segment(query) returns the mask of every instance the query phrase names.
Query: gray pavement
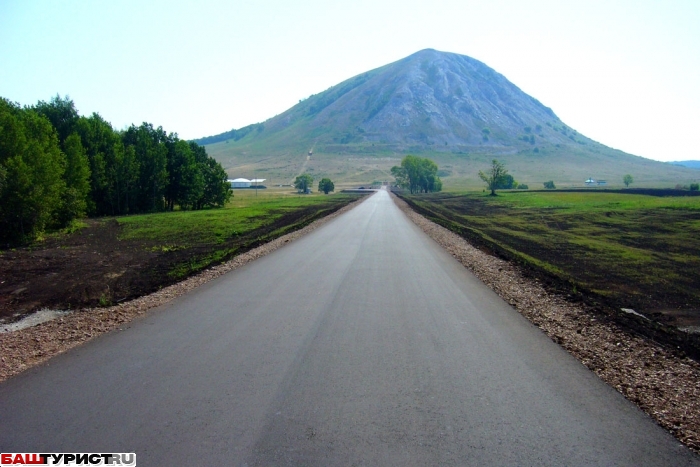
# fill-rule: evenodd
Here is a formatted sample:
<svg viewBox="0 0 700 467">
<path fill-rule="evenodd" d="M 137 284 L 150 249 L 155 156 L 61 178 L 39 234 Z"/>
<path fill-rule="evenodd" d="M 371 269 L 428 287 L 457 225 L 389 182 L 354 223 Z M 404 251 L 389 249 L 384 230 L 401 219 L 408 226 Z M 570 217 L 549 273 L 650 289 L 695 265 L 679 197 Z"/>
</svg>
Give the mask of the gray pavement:
<svg viewBox="0 0 700 467">
<path fill-rule="evenodd" d="M 617 465 L 640 466 L 700 465 L 700 460 L 655 423 L 541 333 L 417 228 L 397 208 L 383 190 L 350 211 L 294 243 L 222 277 L 132 323 L 126 330 L 108 334 L 0 385 L 0 452 L 136 452 L 139 465 L 397 465 Z"/>
</svg>

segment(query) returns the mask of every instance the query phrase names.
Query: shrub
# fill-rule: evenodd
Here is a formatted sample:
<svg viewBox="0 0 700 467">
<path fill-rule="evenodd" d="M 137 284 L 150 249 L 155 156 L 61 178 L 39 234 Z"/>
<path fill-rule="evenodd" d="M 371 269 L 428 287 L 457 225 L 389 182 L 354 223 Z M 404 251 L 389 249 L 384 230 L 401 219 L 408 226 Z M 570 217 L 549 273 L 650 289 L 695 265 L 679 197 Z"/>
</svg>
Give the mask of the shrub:
<svg viewBox="0 0 700 467">
<path fill-rule="evenodd" d="M 524 190 L 530 189 L 529 188 L 527 184 L 526 184 L 518 184 L 517 189 Z"/>
<path fill-rule="evenodd" d="M 555 189 L 556 187 L 553 181 L 546 181 L 548 182 L 543 182 L 544 188 L 547 189 Z"/>
<path fill-rule="evenodd" d="M 691 185 L 690 183 L 690 191 L 698 191 L 700 188 L 700 184 L 696 183 L 692 183 Z"/>
</svg>

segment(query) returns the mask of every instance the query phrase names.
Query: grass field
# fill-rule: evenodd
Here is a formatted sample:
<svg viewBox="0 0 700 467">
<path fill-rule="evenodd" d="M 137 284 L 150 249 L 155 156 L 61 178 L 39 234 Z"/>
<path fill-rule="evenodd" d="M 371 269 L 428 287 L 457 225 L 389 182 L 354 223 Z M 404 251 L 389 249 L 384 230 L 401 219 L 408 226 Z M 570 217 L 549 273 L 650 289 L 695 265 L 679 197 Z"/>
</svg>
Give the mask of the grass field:
<svg viewBox="0 0 700 467">
<path fill-rule="evenodd" d="M 121 227 L 120 240 L 149 241 L 153 251 L 166 252 L 184 252 L 167 273 L 172 277 L 179 278 L 245 250 L 302 227 L 317 219 L 322 217 L 357 199 L 357 195 L 336 194 L 330 195 L 317 194 L 299 195 L 287 188 L 275 190 L 236 190 L 231 201 L 225 208 L 197 211 L 178 211 L 116 218 Z"/>
<path fill-rule="evenodd" d="M 84 219 L 81 227 L 71 231 L 57 232 L 28 247 L 2 251 L 0 258 L 0 277 L 5 278 L 0 285 L 0 318 L 19 316 L 42 308 L 65 309 L 110 305 L 151 293 L 212 265 L 219 263 L 291 231 L 298 229 L 356 200 L 361 195 L 297 195 L 287 188 L 274 190 L 243 190 L 236 190 L 235 196 L 225 208 L 196 211 L 180 211 L 112 218 Z"/>
<path fill-rule="evenodd" d="M 124 227 L 120 238 L 127 240 L 154 240 L 166 245 L 171 244 L 180 247 L 186 247 L 193 244 L 210 243 L 220 243 L 235 236 L 241 236 L 262 226 L 269 225 L 284 215 L 312 207 L 318 207 L 320 211 L 356 198 L 348 195 L 295 195 L 289 190 L 258 190 L 257 196 L 254 190 L 235 190 L 232 200 L 225 208 L 196 211 L 180 211 L 120 217 L 116 220 Z"/>
<path fill-rule="evenodd" d="M 555 148 L 535 154 L 531 151 L 510 152 L 476 147 L 459 153 L 421 150 L 413 151 L 409 148 L 399 151 L 384 151 L 378 146 L 356 144 L 316 146 L 311 159 L 306 157 L 312 145 L 302 147 L 241 145 L 233 142 L 207 145 L 207 152 L 223 165 L 230 177 L 265 178 L 268 186 L 290 183 L 299 173 L 306 172 L 317 178 L 330 177 L 340 187 L 356 186 L 378 180 L 393 180 L 390 174 L 391 167 L 399 164 L 404 155 L 412 154 L 433 159 L 439 167 L 445 190 L 481 190 L 483 184 L 478 175 L 479 170 L 487 170 L 493 157 L 502 162 L 517 181 L 526 184 L 532 189 L 541 189 L 544 182 L 551 180 L 559 187 L 585 187 L 584 182 L 590 177 L 607 180 L 607 187 L 623 187 L 623 176 L 630 173 L 634 178 L 633 187 L 673 187 L 677 184 L 685 185 L 700 182 L 700 170 L 680 167 L 639 157 L 625 155 L 612 149 L 589 146 L 578 148 Z"/>
<path fill-rule="evenodd" d="M 583 192 L 555 192 L 501 192 L 497 197 L 485 196 L 481 193 L 445 193 L 407 197 L 408 201 L 433 220 L 469 239 L 528 265 L 557 277 L 569 285 L 572 292 L 584 291 L 591 292 L 620 307 L 627 307 L 657 316 L 669 324 L 700 326 L 700 197 L 669 196 L 663 197 L 617 193 Z"/>
</svg>

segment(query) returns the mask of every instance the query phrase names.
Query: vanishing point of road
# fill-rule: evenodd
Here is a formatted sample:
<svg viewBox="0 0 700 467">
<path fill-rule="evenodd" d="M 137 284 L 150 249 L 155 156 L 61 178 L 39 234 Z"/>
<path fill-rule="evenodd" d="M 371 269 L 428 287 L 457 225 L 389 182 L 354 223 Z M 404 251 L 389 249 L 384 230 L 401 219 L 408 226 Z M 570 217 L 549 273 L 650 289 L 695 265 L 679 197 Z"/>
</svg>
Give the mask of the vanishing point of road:
<svg viewBox="0 0 700 467">
<path fill-rule="evenodd" d="M 110 333 L 0 384 L 0 452 L 136 452 L 138 465 L 314 465 L 318 466 L 539 465 L 661 466 L 700 465 L 697 457 L 518 314 L 408 220 L 383 190 L 349 211 L 297 241 L 213 281 L 131 323 L 125 330 Z"/>
</svg>

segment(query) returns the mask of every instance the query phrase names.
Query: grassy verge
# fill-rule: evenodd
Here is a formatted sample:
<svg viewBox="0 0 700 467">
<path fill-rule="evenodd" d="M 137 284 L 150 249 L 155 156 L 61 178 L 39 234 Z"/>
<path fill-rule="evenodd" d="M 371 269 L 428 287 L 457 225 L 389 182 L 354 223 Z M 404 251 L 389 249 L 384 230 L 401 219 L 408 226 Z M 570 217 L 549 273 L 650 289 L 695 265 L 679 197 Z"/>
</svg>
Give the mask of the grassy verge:
<svg viewBox="0 0 700 467">
<path fill-rule="evenodd" d="M 214 264 L 219 263 L 268 241 L 305 226 L 317 219 L 329 214 L 357 199 L 358 195 L 296 195 L 285 191 L 259 190 L 256 196 L 255 190 L 240 190 L 225 208 L 199 211 L 180 211 L 116 218 L 121 227 L 120 240 L 147 242 L 149 250 L 169 256 L 167 270 L 158 271 L 174 279 L 180 279 Z"/>
</svg>

